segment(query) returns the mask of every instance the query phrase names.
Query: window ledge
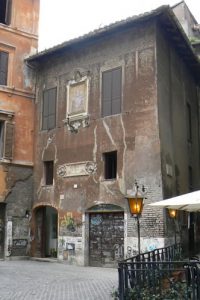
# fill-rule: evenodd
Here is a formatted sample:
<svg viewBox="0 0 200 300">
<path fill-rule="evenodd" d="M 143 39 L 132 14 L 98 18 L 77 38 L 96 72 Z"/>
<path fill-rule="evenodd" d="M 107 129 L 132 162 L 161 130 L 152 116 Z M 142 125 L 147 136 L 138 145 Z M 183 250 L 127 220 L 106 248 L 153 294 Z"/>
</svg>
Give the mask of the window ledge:
<svg viewBox="0 0 200 300">
<path fill-rule="evenodd" d="M 102 179 L 102 182 L 109 183 L 111 183 L 117 181 L 117 178 L 113 178 L 111 179 Z"/>
<path fill-rule="evenodd" d="M 0 158 L 0 163 L 6 163 L 4 164 L 11 163 L 11 159 Z"/>
<path fill-rule="evenodd" d="M 42 185 L 42 188 L 49 189 L 53 189 L 54 187 L 53 183 L 52 185 Z"/>
</svg>

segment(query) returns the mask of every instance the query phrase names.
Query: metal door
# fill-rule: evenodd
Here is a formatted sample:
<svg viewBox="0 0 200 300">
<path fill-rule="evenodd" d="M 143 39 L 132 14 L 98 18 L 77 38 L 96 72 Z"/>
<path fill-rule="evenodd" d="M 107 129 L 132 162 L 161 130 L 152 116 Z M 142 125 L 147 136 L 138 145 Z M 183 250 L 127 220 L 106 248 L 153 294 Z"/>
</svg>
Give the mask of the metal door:
<svg viewBox="0 0 200 300">
<path fill-rule="evenodd" d="M 89 244 L 89 261 L 91 266 L 97 266 L 112 267 L 117 266 L 117 261 L 123 259 L 124 255 L 124 213 L 120 212 L 116 212 L 110 213 L 90 213 L 89 231 L 90 235 Z"/>
</svg>

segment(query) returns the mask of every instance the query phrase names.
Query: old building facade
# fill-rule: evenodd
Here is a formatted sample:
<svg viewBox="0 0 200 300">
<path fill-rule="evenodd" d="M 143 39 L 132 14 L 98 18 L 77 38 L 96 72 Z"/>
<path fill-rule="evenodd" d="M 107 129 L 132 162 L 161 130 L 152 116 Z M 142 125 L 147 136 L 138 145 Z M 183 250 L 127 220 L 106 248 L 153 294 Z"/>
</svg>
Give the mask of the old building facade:
<svg viewBox="0 0 200 300">
<path fill-rule="evenodd" d="M 165 246 L 173 242 L 174 227 L 165 210 L 149 207 L 148 203 L 199 188 L 199 133 L 198 92 L 200 68 L 198 59 L 192 49 L 188 39 L 180 28 L 178 21 L 170 7 L 165 6 L 149 13 L 119 22 L 30 57 L 27 62 L 34 67 L 37 73 L 35 126 L 34 199 L 32 215 L 31 232 L 33 238 L 31 251 L 33 256 L 46 257 L 55 256 L 70 263 L 100 266 L 113 266 L 118 259 L 132 255 L 137 252 L 137 224 L 128 211 L 125 195 L 134 188 L 135 181 L 146 190 L 143 212 L 140 219 L 141 229 L 141 249 L 145 251 Z M 188 242 L 187 217 L 181 214 L 179 222 L 179 239 Z"/>
<path fill-rule="evenodd" d="M 32 54 L 36 53 L 38 41 L 38 30 L 39 0 L 17 0 L 13 1 L 9 0 L 1 0 L 0 3 L 0 258 L 9 256 L 27 255 L 28 240 L 29 234 L 29 222 L 28 218 L 32 205 L 33 181 L 33 140 L 34 118 L 34 86 L 29 75 L 30 71 L 29 67 L 24 63 L 24 59 Z"/>
</svg>

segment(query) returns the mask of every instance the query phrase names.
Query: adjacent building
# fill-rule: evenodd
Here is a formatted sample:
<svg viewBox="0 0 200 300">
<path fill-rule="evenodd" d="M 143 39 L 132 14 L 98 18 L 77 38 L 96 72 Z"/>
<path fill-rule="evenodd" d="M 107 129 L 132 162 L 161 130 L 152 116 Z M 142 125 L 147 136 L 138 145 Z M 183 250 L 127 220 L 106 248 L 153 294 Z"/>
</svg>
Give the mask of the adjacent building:
<svg viewBox="0 0 200 300">
<path fill-rule="evenodd" d="M 34 183 L 33 206 L 31 224 L 31 255 L 41 257 L 57 257 L 70 263 L 98 266 L 114 266 L 117 260 L 137 253 L 137 224 L 128 211 L 125 195 L 134 189 L 135 180 L 139 187 L 144 186 L 146 192 L 143 211 L 140 221 L 141 225 L 141 244 L 142 252 L 165 246 L 174 242 L 174 225 L 165 210 L 148 206 L 149 203 L 200 188 L 199 147 L 199 96 L 200 66 L 198 58 L 176 16 L 170 6 L 163 6 L 154 11 L 118 22 L 34 55 L 25 61 L 35 70 L 37 75 L 36 96 L 34 166 Z M 187 227 L 187 215 L 183 213 L 179 217 L 176 230 L 178 239 L 187 244 L 194 244 L 198 231 L 198 227 L 193 228 L 193 233 L 189 235 Z"/>
<path fill-rule="evenodd" d="M 36 53 L 38 41 L 38 28 L 39 0 L 1 0 L 0 3 L 0 258 L 10 256 L 27 255 L 28 251 L 29 236 L 29 217 L 32 206 L 33 182 L 33 149 L 34 127 L 34 96 L 35 88 L 30 75 L 30 69 L 27 63 L 24 63 L 25 58 Z"/>
</svg>

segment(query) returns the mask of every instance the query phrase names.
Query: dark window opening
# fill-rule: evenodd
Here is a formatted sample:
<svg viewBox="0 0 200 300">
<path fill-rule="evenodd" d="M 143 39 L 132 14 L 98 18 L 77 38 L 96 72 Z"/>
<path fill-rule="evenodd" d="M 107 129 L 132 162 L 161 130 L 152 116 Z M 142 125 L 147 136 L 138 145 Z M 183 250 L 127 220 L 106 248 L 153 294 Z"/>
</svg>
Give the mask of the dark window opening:
<svg viewBox="0 0 200 300">
<path fill-rule="evenodd" d="M 43 96 L 43 103 L 42 122 L 42 129 L 45 130 L 49 130 L 55 128 L 56 122 L 56 107 L 57 89 L 55 88 L 51 88 L 53 89 L 46 90 L 44 91 Z"/>
<path fill-rule="evenodd" d="M 121 74 L 122 72 L 121 68 L 117 68 L 112 70 L 106 71 L 102 73 L 102 115 L 103 117 L 107 116 L 121 113 L 121 94 L 122 78 Z"/>
<path fill-rule="evenodd" d="M 10 55 L 6 52 L 2 51 L 0 51 L 0 85 L 7 85 L 7 81 L 8 65 L 8 55 Z"/>
<path fill-rule="evenodd" d="M 189 187 L 189 191 L 193 191 L 193 171 L 191 166 L 189 166 L 188 169 L 188 177 Z"/>
<path fill-rule="evenodd" d="M 4 121 L 0 121 L 0 158 L 2 158 L 3 154 L 3 149 L 4 141 L 3 143 L 4 139 Z"/>
<path fill-rule="evenodd" d="M 11 20 L 11 9 L 12 1 L 10 0 L 0 0 L 0 23 L 2 23 L 8 25 L 10 24 Z"/>
<path fill-rule="evenodd" d="M 52 161 L 45 161 L 44 163 L 45 179 L 45 185 L 53 185 L 53 178 L 54 162 Z"/>
<path fill-rule="evenodd" d="M 105 175 L 105 179 L 114 179 L 116 178 L 117 170 L 117 151 L 113 151 L 113 152 L 104 153 L 104 160 L 105 172 L 104 177 Z"/>
<path fill-rule="evenodd" d="M 192 142 L 192 120 L 191 111 L 191 107 L 189 103 L 187 103 L 187 136 L 188 142 Z"/>
</svg>

